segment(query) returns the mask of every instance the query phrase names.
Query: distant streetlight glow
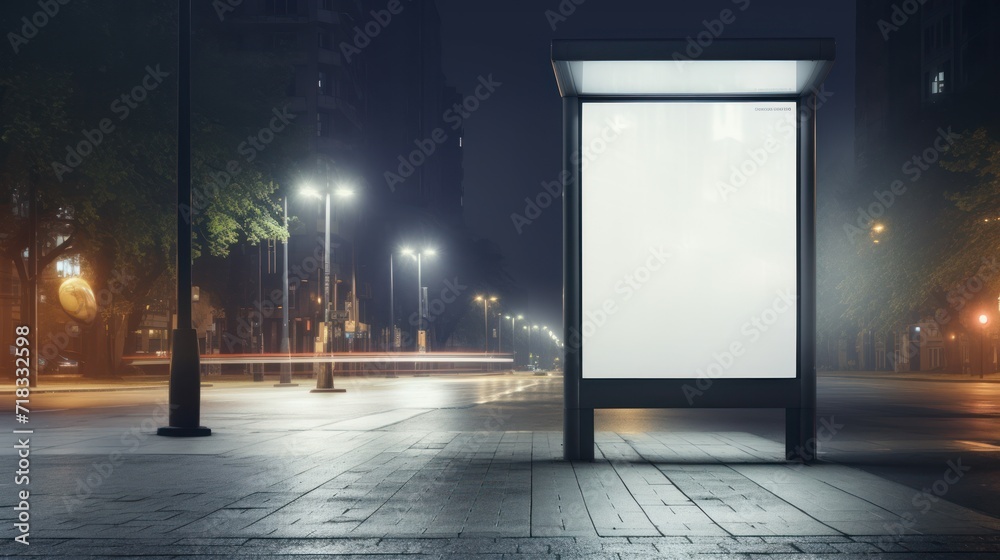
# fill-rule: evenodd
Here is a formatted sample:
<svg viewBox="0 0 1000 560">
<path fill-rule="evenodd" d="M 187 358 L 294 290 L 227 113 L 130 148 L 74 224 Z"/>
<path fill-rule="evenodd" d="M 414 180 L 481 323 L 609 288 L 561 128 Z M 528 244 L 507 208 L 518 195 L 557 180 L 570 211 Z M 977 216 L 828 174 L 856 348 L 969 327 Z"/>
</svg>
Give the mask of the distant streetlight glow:
<svg viewBox="0 0 1000 560">
<path fill-rule="evenodd" d="M 983 328 L 981 332 L 981 343 L 980 358 L 981 362 L 980 371 L 980 378 L 982 379 L 986 371 L 987 363 L 987 351 L 986 334 L 987 330 L 986 328 L 989 322 L 989 317 L 985 313 L 980 315 L 978 319 Z"/>
<path fill-rule="evenodd" d="M 421 345 L 421 334 L 425 331 L 424 327 L 425 311 L 424 290 L 422 284 L 422 260 L 423 256 L 437 256 L 437 251 L 433 248 L 427 248 L 421 251 L 417 251 L 409 247 L 405 247 L 400 251 L 403 255 L 415 258 L 417 265 L 418 295 L 418 323 L 417 327 L 418 331 L 417 350 L 418 353 L 426 351 L 426 344 Z"/>
<path fill-rule="evenodd" d="M 484 354 L 488 353 L 489 338 L 488 315 L 488 307 L 490 303 L 494 303 L 498 301 L 498 297 L 492 296 L 476 295 L 474 301 L 483 303 L 484 315 L 484 333 L 485 337 L 484 342 Z"/>
</svg>

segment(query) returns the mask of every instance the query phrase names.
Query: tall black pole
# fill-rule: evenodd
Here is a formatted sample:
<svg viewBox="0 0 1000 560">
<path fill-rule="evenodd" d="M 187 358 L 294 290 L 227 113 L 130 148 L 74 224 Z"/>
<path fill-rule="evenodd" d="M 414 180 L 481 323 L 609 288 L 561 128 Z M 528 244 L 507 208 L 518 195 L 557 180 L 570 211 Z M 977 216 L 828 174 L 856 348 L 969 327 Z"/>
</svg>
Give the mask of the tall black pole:
<svg viewBox="0 0 1000 560">
<path fill-rule="evenodd" d="M 288 244 L 290 240 L 290 234 L 283 243 L 282 300 L 282 328 L 280 352 L 286 355 L 290 360 L 282 364 L 280 380 L 276 387 L 293 387 L 298 385 L 292 383 L 290 356 L 289 321 L 289 288 L 288 265 Z M 287 234 L 288 226 L 288 212 L 287 195 L 284 198 L 284 219 L 283 223 Z"/>
<path fill-rule="evenodd" d="M 332 261 L 330 250 L 331 226 L 331 199 L 329 179 L 328 180 L 325 201 L 324 265 L 323 297 L 324 311 L 324 355 L 327 359 L 332 358 L 334 350 L 332 346 L 333 340 L 333 330 L 331 322 L 330 284 L 331 284 L 330 272 Z M 332 361 L 322 364 L 322 368 L 317 378 L 317 386 L 309 392 L 313 393 L 343 393 L 347 390 L 335 388 L 333 380 L 334 365 Z M 336 291 L 333 300 L 333 307 L 337 305 Z M 328 167 L 327 172 L 328 178 L 330 174 Z"/>
<path fill-rule="evenodd" d="M 22 320 L 26 312 L 29 329 L 29 343 L 31 347 L 37 348 L 39 339 L 38 310 L 37 304 L 38 300 L 39 277 L 38 270 L 38 209 L 39 199 L 37 189 L 37 176 L 33 171 L 29 177 L 30 184 L 29 191 L 29 225 L 30 229 L 27 271 L 29 299 L 27 309 L 22 312 Z M 33 388 L 38 386 L 38 359 L 29 360 L 29 386 Z"/>
<path fill-rule="evenodd" d="M 393 256 L 390 252 L 390 324 L 389 347 L 390 351 L 395 351 L 395 332 L 394 309 L 394 287 Z"/>
<path fill-rule="evenodd" d="M 191 93 L 190 89 L 191 33 L 191 0 L 179 0 L 178 126 L 177 211 L 177 325 L 173 334 L 170 369 L 169 404 L 169 426 L 158 428 L 158 435 L 176 437 L 194 437 L 211 435 L 211 429 L 200 425 L 200 358 L 196 331 L 192 324 L 192 238 L 190 216 L 192 191 L 191 184 Z"/>
</svg>

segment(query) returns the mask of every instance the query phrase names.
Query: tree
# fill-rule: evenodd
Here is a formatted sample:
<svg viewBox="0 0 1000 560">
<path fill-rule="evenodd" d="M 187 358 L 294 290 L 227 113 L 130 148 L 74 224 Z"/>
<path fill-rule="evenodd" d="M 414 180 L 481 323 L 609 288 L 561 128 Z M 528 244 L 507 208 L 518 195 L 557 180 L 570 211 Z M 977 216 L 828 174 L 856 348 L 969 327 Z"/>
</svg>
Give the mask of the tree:
<svg viewBox="0 0 1000 560">
<path fill-rule="evenodd" d="M 164 275 L 173 273 L 176 166 L 176 1 L 111 4 L 82 0 L 62 8 L 61 15 L 15 57 L 4 57 L 0 65 L 0 178 L 4 203 L 15 217 L 0 224 L 0 252 L 13 263 L 21 281 L 23 303 L 30 300 L 34 279 L 25 268 L 23 254 L 30 245 L 33 231 L 26 210 L 36 205 L 42 247 L 39 270 L 69 252 L 79 252 L 85 277 L 102 297 L 102 311 L 93 325 L 83 327 L 85 352 L 80 367 L 90 376 L 113 375 L 119 368 L 125 333 L 134 331 L 145 310 L 144 301 Z M 236 158 L 240 143 L 267 123 L 272 107 L 279 107 L 289 67 L 275 58 L 246 51 L 224 53 L 203 42 L 194 70 L 194 191 L 202 196 L 191 211 L 197 254 L 224 254 L 233 243 L 285 236 L 272 196 L 277 186 L 265 158 L 242 163 L 239 175 L 219 184 L 217 174 Z M 11 22 L 35 7 L 35 3 L 4 3 L 2 19 Z M 48 238 L 58 229 L 68 234 L 58 247 Z"/>
<path fill-rule="evenodd" d="M 955 206 L 948 216 L 949 221 L 954 221 L 954 234 L 949 238 L 945 253 L 934 268 L 931 278 L 938 286 L 947 287 L 968 283 L 969 279 L 978 276 L 982 278 L 984 298 L 990 299 L 1000 291 L 1000 183 L 1000 142 L 991 137 L 987 130 L 982 128 L 972 132 L 967 132 L 954 148 L 949 159 L 942 163 L 943 167 L 968 181 L 964 189 L 948 193 L 947 197 Z"/>
<path fill-rule="evenodd" d="M 839 288 L 847 308 L 845 315 L 858 322 L 861 327 L 887 331 L 923 320 L 930 320 L 962 330 L 969 330 L 969 316 L 965 311 L 969 302 L 994 305 L 1000 288 L 1000 265 L 997 261 L 1000 244 L 1000 143 L 992 139 L 985 129 L 965 133 L 941 162 L 943 183 L 961 188 L 939 194 L 926 208 L 908 207 L 889 218 L 879 220 L 882 230 L 859 243 L 855 257 L 855 272 L 844 279 Z"/>
</svg>

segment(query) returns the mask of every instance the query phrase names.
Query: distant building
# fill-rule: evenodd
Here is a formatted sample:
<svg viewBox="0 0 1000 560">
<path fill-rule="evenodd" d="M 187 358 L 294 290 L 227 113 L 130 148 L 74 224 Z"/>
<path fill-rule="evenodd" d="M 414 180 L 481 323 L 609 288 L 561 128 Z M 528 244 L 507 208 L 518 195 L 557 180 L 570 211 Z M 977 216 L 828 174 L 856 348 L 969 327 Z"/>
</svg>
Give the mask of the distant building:
<svg viewBox="0 0 1000 560">
<path fill-rule="evenodd" d="M 859 0 L 857 10 L 856 152 L 861 165 L 875 166 L 881 157 L 905 151 L 904 156 L 929 144 L 937 128 L 950 126 L 957 132 L 967 127 L 1000 123 L 1000 112 L 992 109 L 1000 79 L 996 70 L 1000 65 L 1000 36 L 994 31 L 1000 27 L 1000 3 L 971 0 L 934 0 L 901 2 L 897 0 Z M 909 14 L 903 8 L 921 6 L 915 13 Z"/>
</svg>

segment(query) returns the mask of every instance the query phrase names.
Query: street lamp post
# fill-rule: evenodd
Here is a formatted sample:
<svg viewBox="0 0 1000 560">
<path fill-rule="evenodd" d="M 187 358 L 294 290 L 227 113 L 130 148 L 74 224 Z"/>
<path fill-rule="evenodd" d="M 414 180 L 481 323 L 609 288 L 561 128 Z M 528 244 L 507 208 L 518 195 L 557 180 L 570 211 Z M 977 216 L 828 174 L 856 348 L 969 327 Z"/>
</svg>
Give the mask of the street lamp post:
<svg viewBox="0 0 1000 560">
<path fill-rule="evenodd" d="M 981 314 L 979 317 L 979 321 L 981 325 L 981 360 L 980 377 L 983 379 L 986 368 L 986 332 L 989 321 L 989 317 L 985 314 Z"/>
<path fill-rule="evenodd" d="M 172 340 L 170 369 L 168 426 L 158 428 L 157 434 L 162 436 L 183 437 L 210 436 L 210 428 L 200 426 L 200 360 L 197 334 L 192 322 L 192 235 L 189 211 L 192 203 L 191 137 L 191 0 L 179 0 L 178 136 L 177 179 L 177 305 L 178 309 L 177 324 Z M 36 247 L 32 246 L 30 255 L 34 260 Z M 33 197 L 31 204 L 33 210 L 37 201 Z"/>
<path fill-rule="evenodd" d="M 512 323 L 511 337 L 512 353 L 513 363 L 516 369 L 517 362 L 516 359 L 516 321 L 519 319 L 523 319 L 523 315 L 513 315 L 508 317 Z"/>
<path fill-rule="evenodd" d="M 283 246 L 282 297 L 282 331 L 280 347 L 280 352 L 286 355 L 290 359 L 289 320 L 289 289 L 288 266 L 288 245 L 291 237 L 285 239 Z M 298 385 L 292 383 L 291 368 L 290 360 L 282 364 L 280 378 L 280 382 L 274 387 L 294 387 Z M 287 195 L 284 198 L 284 207 L 283 222 L 287 234 L 288 222 L 288 204 Z"/>
<path fill-rule="evenodd" d="M 537 325 L 528 325 L 523 328 L 528 331 L 528 347 L 529 361 L 529 365 L 533 366 L 534 364 L 533 355 L 531 351 L 531 334 L 532 330 L 536 330 L 540 327 Z"/>
<path fill-rule="evenodd" d="M 415 251 L 408 248 L 404 248 L 401 253 L 415 258 L 417 263 L 418 297 L 418 314 L 416 351 L 420 353 L 426 352 L 427 348 L 426 334 L 424 330 L 425 314 L 424 298 L 422 282 L 422 257 L 425 253 L 428 256 L 434 256 L 437 254 L 435 249 L 426 249 L 422 251 Z M 420 339 L 423 335 L 423 340 Z"/>
<path fill-rule="evenodd" d="M 476 296 L 475 301 L 483 303 L 484 313 L 484 354 L 488 354 L 489 342 L 488 312 L 488 306 L 490 302 L 497 302 L 498 298 L 494 296 L 486 297 L 488 296 Z"/>
<path fill-rule="evenodd" d="M 323 292 L 321 300 L 323 306 L 324 326 L 324 353 L 328 358 L 332 357 L 332 333 L 330 295 L 330 276 L 331 260 L 330 249 L 331 227 L 331 192 L 328 185 L 325 195 L 321 195 L 317 190 L 308 187 L 302 190 L 304 195 L 316 198 L 325 199 L 325 215 L 323 273 Z M 343 389 L 335 389 L 333 381 L 333 362 L 328 360 L 324 365 L 320 373 L 317 377 L 317 387 L 310 392 L 318 393 L 327 392 L 334 392 L 341 393 L 347 391 Z M 353 196 L 353 192 L 345 188 L 341 188 L 336 191 L 337 196 L 344 198 Z"/>
<path fill-rule="evenodd" d="M 390 266 L 389 270 L 390 274 L 390 330 L 389 334 L 388 347 L 390 351 L 395 351 L 395 325 L 394 310 L 395 312 L 394 303 L 394 284 L 393 261 L 393 254 L 390 252 Z"/>
</svg>

